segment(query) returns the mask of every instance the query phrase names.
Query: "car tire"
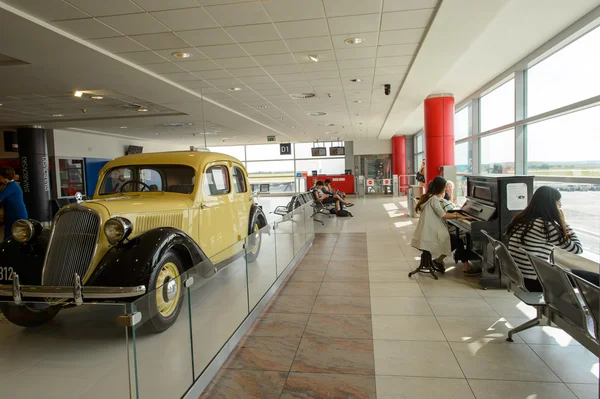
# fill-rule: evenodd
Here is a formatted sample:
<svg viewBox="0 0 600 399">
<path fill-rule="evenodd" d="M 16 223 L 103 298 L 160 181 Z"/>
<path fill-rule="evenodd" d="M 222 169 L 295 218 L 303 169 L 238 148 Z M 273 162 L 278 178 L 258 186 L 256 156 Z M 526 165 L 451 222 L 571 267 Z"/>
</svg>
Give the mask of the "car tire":
<svg viewBox="0 0 600 399">
<path fill-rule="evenodd" d="M 247 261 L 252 263 L 256 261 L 259 255 L 262 243 L 262 233 L 259 222 L 260 221 L 256 220 L 252 228 L 252 233 L 248 237 L 249 248 L 247 248 L 246 257 Z"/>
<path fill-rule="evenodd" d="M 19 305 L 12 303 L 0 303 L 0 309 L 7 320 L 16 325 L 29 328 L 36 327 L 46 324 L 54 318 L 59 312 L 61 308 L 60 306 L 51 306 L 42 302 L 38 304 Z"/>
<path fill-rule="evenodd" d="M 161 258 L 151 275 L 149 285 L 149 306 L 150 320 L 146 323 L 151 332 L 157 333 L 164 332 L 176 322 L 184 302 L 185 292 L 181 275 L 184 271 L 183 263 L 179 256 L 173 251 L 167 251 Z"/>
</svg>

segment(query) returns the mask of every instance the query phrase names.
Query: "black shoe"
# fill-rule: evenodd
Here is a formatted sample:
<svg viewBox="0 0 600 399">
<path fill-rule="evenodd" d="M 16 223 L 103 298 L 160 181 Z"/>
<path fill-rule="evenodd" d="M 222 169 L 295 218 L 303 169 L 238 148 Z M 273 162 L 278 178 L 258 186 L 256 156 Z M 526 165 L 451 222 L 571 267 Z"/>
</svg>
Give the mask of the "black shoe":
<svg viewBox="0 0 600 399">
<path fill-rule="evenodd" d="M 464 270 L 464 275 L 467 276 L 474 276 L 482 273 L 482 269 L 477 267 L 469 267 L 468 269 Z"/>
<path fill-rule="evenodd" d="M 445 272 L 445 266 L 443 261 L 440 261 L 436 259 L 434 261 L 433 259 L 434 270 L 440 272 Z"/>
</svg>

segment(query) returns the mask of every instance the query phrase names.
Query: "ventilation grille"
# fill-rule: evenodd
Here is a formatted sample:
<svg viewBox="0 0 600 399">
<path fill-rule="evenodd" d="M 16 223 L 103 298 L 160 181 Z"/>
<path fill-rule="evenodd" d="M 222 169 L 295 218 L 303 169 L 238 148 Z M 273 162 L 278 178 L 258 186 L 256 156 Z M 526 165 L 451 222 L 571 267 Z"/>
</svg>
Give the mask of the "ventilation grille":
<svg viewBox="0 0 600 399">
<path fill-rule="evenodd" d="M 306 115 L 313 117 L 318 117 L 327 115 L 327 113 L 325 112 L 310 112 Z"/>
<path fill-rule="evenodd" d="M 141 216 L 137 216 L 134 226 L 134 233 L 138 235 L 150 230 L 157 228 L 164 227 L 171 227 L 179 229 L 182 229 L 183 213 L 170 213 L 168 214 L 153 215 Z"/>
<path fill-rule="evenodd" d="M 314 93 L 293 93 L 295 94 L 290 94 L 290 97 L 293 99 L 305 99 L 312 98 L 316 96 Z"/>
</svg>

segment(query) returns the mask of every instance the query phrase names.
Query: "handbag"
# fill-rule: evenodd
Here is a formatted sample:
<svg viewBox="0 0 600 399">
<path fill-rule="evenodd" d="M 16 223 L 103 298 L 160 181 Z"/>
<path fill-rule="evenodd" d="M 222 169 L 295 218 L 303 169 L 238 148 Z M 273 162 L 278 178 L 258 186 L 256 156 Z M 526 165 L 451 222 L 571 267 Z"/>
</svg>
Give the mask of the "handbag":
<svg viewBox="0 0 600 399">
<path fill-rule="evenodd" d="M 425 176 L 419 172 L 417 172 L 416 175 L 416 179 L 418 182 L 425 183 Z"/>
</svg>

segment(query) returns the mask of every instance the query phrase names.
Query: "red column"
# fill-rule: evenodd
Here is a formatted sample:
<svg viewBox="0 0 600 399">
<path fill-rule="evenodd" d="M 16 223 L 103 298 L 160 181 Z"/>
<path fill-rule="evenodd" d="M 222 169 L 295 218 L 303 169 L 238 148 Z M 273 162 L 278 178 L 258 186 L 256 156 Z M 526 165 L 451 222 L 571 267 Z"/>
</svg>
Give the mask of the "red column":
<svg viewBox="0 0 600 399">
<path fill-rule="evenodd" d="M 392 136 L 392 175 L 406 175 L 406 136 Z M 399 177 L 400 192 L 405 192 L 404 186 L 406 186 L 407 182 L 407 178 L 404 176 Z"/>
<path fill-rule="evenodd" d="M 424 134 L 426 181 L 430 181 L 440 174 L 440 167 L 446 165 L 454 165 L 454 98 L 452 95 L 445 94 L 441 95 L 430 95 L 424 102 Z"/>
</svg>

